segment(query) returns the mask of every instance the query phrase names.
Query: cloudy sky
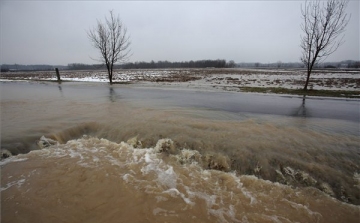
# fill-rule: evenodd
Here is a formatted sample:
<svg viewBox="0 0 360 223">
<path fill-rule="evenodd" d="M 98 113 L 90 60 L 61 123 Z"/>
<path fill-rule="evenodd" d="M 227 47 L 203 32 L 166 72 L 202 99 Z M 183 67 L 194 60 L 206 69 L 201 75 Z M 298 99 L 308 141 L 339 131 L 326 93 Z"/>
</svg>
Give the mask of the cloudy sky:
<svg viewBox="0 0 360 223">
<path fill-rule="evenodd" d="M 98 52 L 92 46 L 85 32 L 96 24 L 97 19 L 103 20 L 106 15 L 112 10 L 121 17 L 131 36 L 131 48 L 133 54 L 129 61 L 149 61 L 154 60 L 183 61 L 207 59 L 220 59 L 233 60 L 237 62 L 298 62 L 301 54 L 300 43 L 301 6 L 304 1 L 199 1 L 195 2 L 185 1 L 111 1 L 107 2 L 101 1 L 0 1 L 0 65 L 5 63 L 66 65 L 70 63 L 98 63 L 90 58 L 98 58 Z M 345 34 L 345 43 L 326 61 L 338 61 L 348 59 L 359 60 L 359 1 L 355 0 L 349 2 L 347 12 L 352 15 Z"/>
</svg>

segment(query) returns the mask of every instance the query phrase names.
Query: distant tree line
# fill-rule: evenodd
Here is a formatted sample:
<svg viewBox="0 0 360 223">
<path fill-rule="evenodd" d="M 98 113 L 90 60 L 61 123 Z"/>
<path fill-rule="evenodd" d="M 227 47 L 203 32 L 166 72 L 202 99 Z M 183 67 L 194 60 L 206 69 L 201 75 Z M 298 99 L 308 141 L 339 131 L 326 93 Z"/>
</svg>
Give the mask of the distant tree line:
<svg viewBox="0 0 360 223">
<path fill-rule="evenodd" d="M 203 60 L 178 62 L 163 61 L 153 62 L 155 61 L 147 62 L 134 62 L 127 63 L 123 65 L 122 66 L 123 69 L 151 69 L 172 68 L 206 68 L 211 67 L 216 68 L 235 67 L 235 62 L 233 61 L 226 62 L 226 60 L 220 59 L 216 60 Z"/>
<path fill-rule="evenodd" d="M 243 63 L 236 63 L 232 60 L 226 62 L 226 60 L 201 60 L 197 61 L 175 62 L 164 61 L 152 62 L 134 62 L 128 63 L 121 65 L 118 64 L 113 66 L 116 69 L 152 69 L 175 68 L 205 68 L 209 67 L 222 68 L 232 68 L 236 67 L 241 68 L 300 68 L 305 68 L 304 64 L 299 62 L 283 62 L 279 61 L 274 63 L 261 63 L 257 62 L 249 63 L 241 62 Z M 348 60 L 343 61 L 335 62 L 325 62 L 317 64 L 314 68 L 360 68 L 360 61 Z M 72 63 L 67 66 L 63 66 L 62 70 L 63 69 L 74 70 L 90 70 L 103 69 L 105 65 L 101 64 L 92 64 Z"/>
<path fill-rule="evenodd" d="M 341 64 L 347 64 L 348 67 L 349 68 L 360 68 L 360 61 L 347 61 L 347 63 L 346 62 L 344 63 Z"/>
<path fill-rule="evenodd" d="M 204 68 L 208 67 L 227 68 L 237 67 L 242 68 L 277 68 L 281 69 L 294 68 L 304 68 L 304 64 L 300 63 L 284 63 L 280 61 L 273 63 L 236 63 L 233 61 L 226 62 L 225 60 L 201 60 L 199 61 L 177 62 L 162 61 L 154 62 L 155 61 L 147 62 L 139 62 L 129 63 L 121 65 L 114 65 L 114 69 L 146 69 L 179 68 Z M 1 72 L 24 71 L 54 71 L 55 68 L 59 68 L 59 70 L 100 70 L 104 69 L 104 64 L 91 64 L 75 63 L 71 63 L 66 66 L 60 65 L 32 65 L 10 64 L 5 64 L 1 65 Z M 348 60 L 337 62 L 327 62 L 321 63 L 316 65 L 315 68 L 331 68 L 335 69 L 342 68 L 360 69 L 360 61 Z"/>
<path fill-rule="evenodd" d="M 284 63 L 280 61 L 279 61 L 275 63 L 261 63 L 257 62 L 249 63 L 241 62 L 243 63 L 238 63 L 237 62 L 236 67 L 247 68 L 302 68 L 305 66 L 301 63 L 294 62 Z"/>
<path fill-rule="evenodd" d="M 284 63 L 280 61 L 279 61 L 275 63 L 261 63 L 257 62 L 251 63 L 244 63 L 244 62 L 236 64 L 236 67 L 243 68 L 281 68 L 285 69 L 290 68 L 305 68 L 305 64 L 298 62 L 292 62 Z M 360 67 L 360 61 L 346 60 L 347 61 L 333 62 L 325 62 L 314 65 L 314 68 L 318 69 L 323 68 L 344 68 L 359 69 Z"/>
<path fill-rule="evenodd" d="M 62 69 L 66 67 L 67 66 L 62 66 L 44 65 L 30 65 L 12 64 L 2 64 L 1 67 L 1 72 L 16 71 L 41 71 L 54 70 L 55 67 L 61 68 Z"/>
<path fill-rule="evenodd" d="M 75 63 L 71 63 L 67 65 L 67 69 L 70 70 L 92 70 L 103 69 L 104 67 L 104 65 L 102 64 L 91 64 Z M 120 66 L 121 65 L 118 65 L 118 69 Z"/>
</svg>

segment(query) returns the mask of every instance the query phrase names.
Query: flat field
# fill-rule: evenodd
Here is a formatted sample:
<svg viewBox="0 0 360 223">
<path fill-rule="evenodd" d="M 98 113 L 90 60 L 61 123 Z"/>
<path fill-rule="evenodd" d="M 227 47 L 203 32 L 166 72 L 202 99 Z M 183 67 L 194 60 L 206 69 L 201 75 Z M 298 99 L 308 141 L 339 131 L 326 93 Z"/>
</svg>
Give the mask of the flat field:
<svg viewBox="0 0 360 223">
<path fill-rule="evenodd" d="M 204 69 L 158 69 L 114 70 L 113 83 L 124 83 L 159 87 L 163 86 L 183 88 L 191 88 L 207 90 L 234 91 L 246 91 L 269 92 L 279 93 L 271 89 L 275 88 L 293 90 L 298 90 L 303 88 L 306 77 L 306 71 L 293 69 L 245 69 L 235 68 L 229 69 L 208 68 Z M 360 70 L 337 70 L 317 70 L 312 73 L 308 89 L 322 91 L 351 91 L 353 95 L 360 95 Z M 108 82 L 107 72 L 105 70 L 79 71 L 74 71 L 63 70 L 59 72 L 63 81 L 105 82 Z M 1 73 L 0 81 L 14 80 L 37 81 L 56 81 L 55 71 L 29 71 L 25 72 L 11 72 Z"/>
</svg>

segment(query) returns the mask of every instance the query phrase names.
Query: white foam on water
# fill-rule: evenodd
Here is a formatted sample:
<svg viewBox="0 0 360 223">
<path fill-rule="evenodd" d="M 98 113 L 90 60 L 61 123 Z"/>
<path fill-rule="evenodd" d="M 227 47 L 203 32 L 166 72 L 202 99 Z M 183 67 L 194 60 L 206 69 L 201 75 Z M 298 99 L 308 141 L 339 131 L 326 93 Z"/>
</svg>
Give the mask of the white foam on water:
<svg viewBox="0 0 360 223">
<path fill-rule="evenodd" d="M 22 186 L 25 182 L 25 179 L 19 179 L 21 180 L 11 182 L 6 184 L 6 185 L 5 187 L 1 187 L 0 190 L 1 191 L 7 190 L 8 189 L 13 186 L 17 186 L 18 188 Z"/>
<path fill-rule="evenodd" d="M 355 172 L 353 176 L 354 182 L 355 180 L 355 185 L 354 186 L 360 189 L 360 174 L 356 172 Z"/>
<path fill-rule="evenodd" d="M 274 188 L 280 191 L 289 189 L 289 187 L 268 181 L 260 180 L 254 176 L 239 176 L 234 172 L 223 172 L 216 170 L 206 170 L 199 165 L 193 155 L 202 156 L 197 152 L 186 150 L 181 151 L 176 155 L 167 154 L 163 149 L 174 144 L 170 139 L 160 140 L 154 148 L 146 148 L 142 149 L 136 148 L 124 142 L 118 144 L 105 139 L 89 138 L 83 138 L 69 141 L 65 144 L 57 144 L 38 151 L 33 151 L 20 157 L 10 157 L 7 163 L 27 160 L 33 156 L 38 156 L 45 158 L 73 159 L 75 164 L 85 168 L 91 168 L 99 172 L 104 168 L 115 168 L 112 172 L 128 185 L 154 198 L 152 214 L 156 216 L 177 216 L 177 211 L 163 209 L 172 201 L 184 210 L 196 209 L 198 205 L 203 204 L 208 216 L 212 216 L 218 222 L 251 222 L 247 213 L 241 213 L 243 205 L 250 209 L 263 208 L 262 199 L 269 196 L 270 192 L 265 187 Z M 310 207 L 285 198 L 279 202 L 288 206 L 312 220 L 320 220 L 324 217 L 319 213 L 310 209 Z M 275 206 L 267 206 L 266 213 L 258 214 L 263 219 L 274 222 L 292 222 L 285 216 L 274 215 L 277 211 Z M 1 192 L 13 186 L 21 187 L 24 183 L 25 178 L 10 182 L 1 188 Z M 260 182 L 265 189 L 259 191 L 252 190 L 251 186 L 244 187 L 244 181 L 248 184 Z M 355 173 L 354 180 L 358 178 L 359 174 Z M 29 176 L 37 172 L 33 171 Z"/>
<path fill-rule="evenodd" d="M 230 204 L 229 208 L 211 209 L 210 208 L 209 213 L 215 216 L 217 216 L 220 222 L 228 222 L 225 217 L 225 216 L 231 219 L 231 222 L 243 222 L 237 219 L 236 220 L 235 213 L 236 213 L 233 206 L 231 205 Z"/>
<path fill-rule="evenodd" d="M 163 196 L 157 196 L 155 197 L 157 202 L 158 203 L 164 201 L 165 201 L 169 200 L 165 197 Z"/>
<path fill-rule="evenodd" d="M 21 158 L 21 155 L 17 155 L 19 156 L 12 156 L 8 158 L 4 159 L 0 161 L 0 166 L 5 166 L 7 164 L 14 162 L 20 162 L 25 161 L 29 158 Z"/>
<path fill-rule="evenodd" d="M 163 185 L 168 187 L 169 188 L 176 188 L 177 175 L 175 173 L 173 169 L 174 168 L 170 166 L 167 170 L 163 171 L 161 170 L 157 170 L 160 171 L 156 174 L 158 174 L 158 181 Z"/>
<path fill-rule="evenodd" d="M 150 194 L 155 195 L 157 203 L 167 202 L 171 198 L 179 198 L 185 203 L 183 204 L 192 206 L 196 205 L 196 199 L 204 200 L 208 209 L 208 214 L 216 217 L 221 222 L 227 222 L 227 218 L 234 222 L 238 222 L 235 218 L 236 212 L 232 204 L 225 204 L 221 194 L 222 188 L 218 185 L 213 185 L 204 192 L 195 187 L 202 184 L 212 184 L 208 182 L 213 177 L 213 173 L 218 172 L 221 174 L 226 174 L 215 170 L 204 170 L 194 162 L 187 163 L 188 166 L 180 167 L 186 172 L 188 179 L 183 179 L 178 175 L 177 170 L 180 165 L 176 167 L 163 161 L 161 151 L 172 146 L 173 142 L 169 139 L 161 139 L 154 148 L 137 149 L 124 142 L 116 144 L 105 139 L 91 139 L 81 139 L 68 141 L 65 145 L 55 145 L 42 150 L 41 152 L 33 152 L 38 154 L 43 157 L 55 157 L 62 158 L 67 157 L 75 160 L 78 165 L 87 168 L 101 168 L 105 162 L 125 169 L 119 173 L 120 177 L 127 183 Z M 235 173 L 228 173 L 236 182 L 237 188 L 243 188 L 240 179 L 236 177 Z M 186 159 L 193 157 L 196 153 L 185 150 L 183 153 Z M 187 180 L 194 181 L 202 181 L 191 185 L 187 185 L 183 182 Z M 168 213 L 155 208 L 154 214 L 161 214 Z M 186 170 L 189 166 L 193 170 Z M 220 192 L 220 196 L 215 194 Z M 244 194 L 248 194 L 245 190 Z M 197 174 L 192 171 L 197 171 Z"/>
<path fill-rule="evenodd" d="M 168 194 L 172 197 L 181 197 L 184 201 L 187 205 L 188 204 L 194 205 L 194 202 L 193 202 L 177 189 L 176 188 L 172 188 L 162 192 L 164 194 Z"/>
<path fill-rule="evenodd" d="M 316 212 L 310 210 L 309 207 L 302 204 L 300 204 L 290 201 L 286 199 L 282 199 L 282 201 L 289 203 L 291 207 L 292 207 L 298 211 L 301 211 L 311 215 L 312 216 L 314 216 L 319 222 L 322 217 L 322 215 L 320 213 Z"/>
<path fill-rule="evenodd" d="M 170 211 L 160 208 L 156 207 L 158 208 L 153 209 L 153 215 L 162 215 L 169 216 L 173 216 L 177 217 L 179 215 L 175 214 L 175 211 Z"/>
</svg>

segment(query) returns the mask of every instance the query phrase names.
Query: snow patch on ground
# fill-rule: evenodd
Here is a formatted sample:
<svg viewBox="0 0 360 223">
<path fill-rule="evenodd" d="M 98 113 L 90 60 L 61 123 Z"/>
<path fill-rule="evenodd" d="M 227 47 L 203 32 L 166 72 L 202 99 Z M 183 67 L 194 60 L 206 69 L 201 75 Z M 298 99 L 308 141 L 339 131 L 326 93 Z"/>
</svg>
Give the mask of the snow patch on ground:
<svg viewBox="0 0 360 223">
<path fill-rule="evenodd" d="M 140 69 L 138 70 L 118 70 L 114 72 L 113 78 L 113 82 L 130 83 L 151 86 L 170 86 L 186 88 L 215 89 L 231 91 L 238 91 L 242 87 L 278 87 L 290 89 L 301 89 L 304 85 L 306 77 L 306 72 L 301 70 L 292 70 L 276 69 L 272 70 L 240 69 L 147 69 Z M 360 87 L 360 71 L 342 71 L 317 71 L 312 74 L 309 85 L 309 89 L 322 90 L 358 90 Z M 62 81 L 103 82 L 108 82 L 108 74 L 104 71 L 60 71 Z M 12 72 L 2 73 L 0 77 L 0 81 L 41 80 L 56 81 L 56 77 L 54 72 Z"/>
</svg>

